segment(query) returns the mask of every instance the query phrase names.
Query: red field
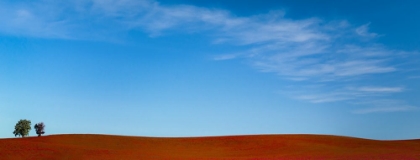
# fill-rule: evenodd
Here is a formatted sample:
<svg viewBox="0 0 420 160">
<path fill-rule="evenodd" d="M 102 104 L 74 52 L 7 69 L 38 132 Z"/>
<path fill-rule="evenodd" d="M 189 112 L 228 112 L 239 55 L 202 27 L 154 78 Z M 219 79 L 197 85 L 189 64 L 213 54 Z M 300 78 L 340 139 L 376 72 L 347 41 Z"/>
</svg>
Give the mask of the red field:
<svg viewBox="0 0 420 160">
<path fill-rule="evenodd" d="M 379 160 L 390 159 L 408 160 L 411 159 L 420 159 L 420 140 L 380 141 L 346 137 L 321 135 L 267 135 L 245 136 L 206 137 L 192 138 L 158 138 L 140 137 L 97 135 L 52 135 L 52 136 L 21 138 L 0 139 L 0 160 L 11 159 L 15 160 L 22 159 L 72 159 L 76 160 L 85 159 L 136 159 L 134 160 L 142 159 L 146 160 L 153 159 L 166 159 L 170 160 L 177 159 L 254 159 L 346 159 L 350 160 L 363 159 L 375 159 Z"/>
</svg>

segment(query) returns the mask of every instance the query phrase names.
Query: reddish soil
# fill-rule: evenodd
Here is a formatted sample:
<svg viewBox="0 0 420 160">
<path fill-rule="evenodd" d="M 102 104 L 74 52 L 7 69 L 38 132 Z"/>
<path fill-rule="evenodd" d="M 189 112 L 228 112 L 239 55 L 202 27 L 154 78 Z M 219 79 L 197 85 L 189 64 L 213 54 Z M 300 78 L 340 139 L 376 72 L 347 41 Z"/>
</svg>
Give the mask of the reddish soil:
<svg viewBox="0 0 420 160">
<path fill-rule="evenodd" d="M 0 159 L 4 160 L 9 159 L 17 160 L 22 159 L 72 159 L 76 160 L 87 159 L 102 159 L 100 160 L 113 159 L 135 160 L 142 159 L 166 159 L 170 160 L 179 159 L 198 159 L 202 160 L 231 159 L 239 160 L 246 159 L 258 160 L 267 159 L 306 159 L 346 159 L 350 160 L 361 159 L 377 160 L 394 159 L 402 160 L 420 159 L 420 140 L 381 141 L 346 137 L 322 135 L 266 135 L 244 136 L 207 137 L 189 138 L 162 138 L 96 135 L 78 135 L 55 135 L 39 137 L 18 138 L 0 139 Z"/>
</svg>

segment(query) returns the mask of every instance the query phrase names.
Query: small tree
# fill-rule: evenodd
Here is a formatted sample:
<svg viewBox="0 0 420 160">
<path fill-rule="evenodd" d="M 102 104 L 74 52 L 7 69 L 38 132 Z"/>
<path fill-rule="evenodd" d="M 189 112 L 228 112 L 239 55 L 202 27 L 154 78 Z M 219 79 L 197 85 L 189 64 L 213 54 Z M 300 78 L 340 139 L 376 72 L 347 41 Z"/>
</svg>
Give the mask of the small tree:
<svg viewBox="0 0 420 160">
<path fill-rule="evenodd" d="M 15 129 L 13 133 L 15 136 L 15 137 L 19 135 L 19 136 L 24 137 L 28 135 L 29 135 L 29 131 L 31 130 L 31 121 L 29 120 L 24 119 L 22 120 L 23 119 L 19 120 L 17 124 L 15 125 Z"/>
<path fill-rule="evenodd" d="M 42 134 L 46 133 L 44 132 L 45 126 L 43 122 L 41 122 L 37 124 L 36 123 L 34 127 L 36 131 L 36 135 L 37 133 L 39 138 L 41 135 Z"/>
</svg>

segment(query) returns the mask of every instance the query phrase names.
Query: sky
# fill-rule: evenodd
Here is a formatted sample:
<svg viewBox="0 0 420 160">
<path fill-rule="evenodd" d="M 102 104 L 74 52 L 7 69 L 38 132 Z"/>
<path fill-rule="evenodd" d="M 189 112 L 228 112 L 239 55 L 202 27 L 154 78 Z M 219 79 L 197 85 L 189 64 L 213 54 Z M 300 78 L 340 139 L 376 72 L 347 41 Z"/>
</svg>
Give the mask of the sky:
<svg viewBox="0 0 420 160">
<path fill-rule="evenodd" d="M 229 0 L 65 0 L 61 1 L 49 0 L 2 0 L 0 4 L 0 116 L 0 138 L 12 138 L 14 126 L 20 119 L 29 119 L 33 124 L 44 121 L 46 135 L 57 134 L 111 134 L 136 136 L 171 137 L 270 134 L 317 134 L 338 135 L 383 140 L 420 138 L 420 38 L 420 10 L 420 2 L 412 0 L 375 1 L 349 0 L 338 1 L 282 0 L 237 1 Z M 33 128 L 29 135 L 36 136 Z"/>
</svg>

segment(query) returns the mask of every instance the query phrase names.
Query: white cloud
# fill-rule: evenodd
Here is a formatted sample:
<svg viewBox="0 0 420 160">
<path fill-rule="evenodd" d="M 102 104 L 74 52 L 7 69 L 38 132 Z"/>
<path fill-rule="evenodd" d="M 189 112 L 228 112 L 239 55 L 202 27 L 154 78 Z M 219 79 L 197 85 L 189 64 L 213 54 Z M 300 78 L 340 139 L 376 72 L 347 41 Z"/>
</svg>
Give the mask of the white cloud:
<svg viewBox="0 0 420 160">
<path fill-rule="evenodd" d="M 370 44 L 370 46 L 366 47 L 364 47 L 356 45 L 344 45 L 342 48 L 342 49 L 337 50 L 337 53 L 341 54 L 345 54 L 350 56 L 354 58 L 365 58 L 380 57 L 392 55 L 392 54 L 397 53 L 397 51 L 393 51 L 385 48 L 383 45 L 377 44 Z"/>
<path fill-rule="evenodd" d="M 221 43 L 248 47 L 250 49 L 239 51 L 241 53 L 231 53 L 215 56 L 213 60 L 226 60 L 240 58 L 248 59 L 254 67 L 263 72 L 273 72 L 287 80 L 300 81 L 315 81 L 319 82 L 332 81 L 346 81 L 366 75 L 395 72 L 399 69 L 390 64 L 389 56 L 396 55 L 402 51 L 391 50 L 382 45 L 370 42 L 363 39 L 363 43 L 348 43 L 347 41 L 357 41 L 358 37 L 373 38 L 379 35 L 368 31 L 370 23 L 354 28 L 346 21 L 327 22 L 318 18 L 312 18 L 296 20 L 285 18 L 283 11 L 276 11 L 248 17 L 238 17 L 224 10 L 202 8 L 193 6 L 185 5 L 164 6 L 154 1 L 144 1 L 140 4 L 131 4 L 134 2 L 125 0 L 122 8 L 121 4 L 113 5 L 114 2 L 106 4 L 104 8 L 111 6 L 117 8 L 104 9 L 104 11 L 112 13 L 112 17 L 124 17 L 123 24 L 130 24 L 131 28 L 143 28 L 154 36 L 163 34 L 167 31 L 190 32 L 211 31 L 211 36 L 217 44 Z M 294 95 L 295 98 L 315 103 L 322 103 L 340 101 L 346 101 L 381 95 L 402 92 L 404 88 L 396 87 L 360 87 L 350 91 L 344 86 L 339 86 L 331 92 L 321 91 L 313 94 L 301 93 Z M 131 8 L 136 5 L 135 9 Z"/>
<path fill-rule="evenodd" d="M 381 99 L 377 100 L 374 100 L 362 102 L 357 103 L 360 105 L 368 106 L 366 108 L 358 109 L 359 110 L 354 110 L 353 113 L 360 114 L 374 113 L 383 112 L 394 112 L 413 111 L 417 110 L 420 108 L 415 106 L 409 105 L 405 102 L 400 100 L 390 99 Z"/>
<path fill-rule="evenodd" d="M 215 56 L 214 59 L 215 60 L 225 60 L 234 59 L 238 57 L 240 55 L 238 54 L 226 54 L 224 55 Z"/>
<path fill-rule="evenodd" d="M 55 13 L 56 10 L 51 6 L 44 6 L 38 3 L 31 2 L 26 3 L 18 2 L 14 4 L 9 4 L 5 2 L 0 2 L 0 21 L 3 25 L 0 25 L 0 32 L 11 35 L 26 36 L 38 37 L 49 38 L 71 38 L 68 28 L 72 24 L 68 24 L 66 19 L 62 19 L 57 15 Z"/>
<path fill-rule="evenodd" d="M 212 39 L 215 44 L 226 44 L 248 49 L 239 49 L 233 53 L 215 56 L 213 60 L 224 60 L 242 58 L 249 60 L 252 66 L 263 72 L 273 72 L 287 80 L 316 83 L 331 82 L 346 82 L 356 79 L 362 79 L 367 75 L 397 72 L 400 68 L 390 64 L 400 57 L 393 56 L 406 51 L 390 50 L 386 46 L 370 42 L 368 38 L 378 37 L 376 33 L 369 32 L 369 23 L 356 28 L 346 21 L 327 21 L 320 18 L 295 19 L 285 18 L 283 11 L 274 11 L 263 14 L 245 17 L 236 16 L 226 10 L 205 8 L 188 5 L 163 5 L 153 0 L 85 0 L 64 1 L 43 0 L 39 1 L 32 1 L 28 4 L 0 2 L 0 15 L 11 15 L 1 17 L 0 33 L 47 38 L 98 39 L 105 39 L 109 37 L 117 37 L 118 33 L 134 30 L 141 30 L 148 33 L 152 36 L 164 36 L 167 32 L 182 33 L 205 33 Z M 335 92 L 329 93 L 306 94 L 294 95 L 299 99 L 305 100 L 315 103 L 349 100 L 368 95 L 403 92 L 403 88 L 395 87 L 361 87 L 351 91 L 344 89 L 348 84 L 342 84 Z"/>
<path fill-rule="evenodd" d="M 387 87 L 379 86 L 371 87 L 373 86 L 353 87 L 341 87 L 340 85 L 331 87 L 325 86 L 313 87 L 309 87 L 305 85 L 301 85 L 303 86 L 292 87 L 284 90 L 284 93 L 286 94 L 292 95 L 293 98 L 301 100 L 305 100 L 314 103 L 321 103 L 342 101 L 346 101 L 352 103 L 353 100 L 358 100 L 360 104 L 367 104 L 372 105 L 370 104 L 378 105 L 400 104 L 404 103 L 396 100 L 388 101 L 383 100 L 379 101 L 373 101 L 373 99 L 388 97 L 390 95 L 394 93 L 403 92 L 405 88 L 399 87 Z"/>
<path fill-rule="evenodd" d="M 378 34 L 369 32 L 369 27 L 370 23 L 368 23 L 366 24 L 361 26 L 355 29 L 355 32 L 360 36 L 366 37 L 373 38 L 378 36 Z"/>
<path fill-rule="evenodd" d="M 396 112 L 411 111 L 416 110 L 419 108 L 417 107 L 407 105 L 405 106 L 399 106 L 381 107 L 375 107 L 362 109 L 354 111 L 353 113 L 360 114 L 376 113 L 379 112 Z"/>
<path fill-rule="evenodd" d="M 350 100 L 356 98 L 346 93 L 334 92 L 336 93 L 332 93 L 322 94 L 323 93 L 316 94 L 302 95 L 295 97 L 297 99 L 304 100 L 308 101 L 312 103 L 323 103 L 341 101 Z"/>
<path fill-rule="evenodd" d="M 393 112 L 414 111 L 420 109 L 420 108 L 410 105 L 406 102 L 402 100 L 392 99 L 383 99 L 390 96 L 386 96 L 394 92 L 399 92 L 403 89 L 380 87 L 371 88 L 364 90 L 368 87 L 361 87 L 357 89 L 363 88 L 360 90 L 356 90 L 352 88 L 348 89 L 340 89 L 332 90 L 325 92 L 320 92 L 316 88 L 312 88 L 302 87 L 307 89 L 304 93 L 301 88 L 298 92 L 294 91 L 284 91 L 288 94 L 294 94 L 294 99 L 305 100 L 311 103 L 324 103 L 344 101 L 352 105 L 358 106 L 363 108 L 357 109 L 352 111 L 352 113 L 359 114 L 363 114 L 383 112 Z M 378 96 L 378 93 L 382 93 L 382 96 Z M 296 91 L 296 88 L 291 89 Z"/>
<path fill-rule="evenodd" d="M 401 87 L 359 87 L 361 88 L 356 88 L 356 90 L 364 92 L 371 92 L 384 93 L 401 92 L 403 91 L 403 88 Z"/>
</svg>

